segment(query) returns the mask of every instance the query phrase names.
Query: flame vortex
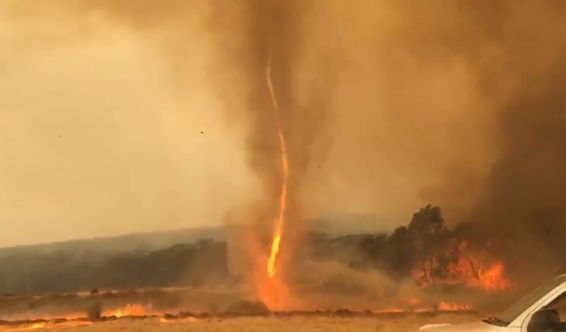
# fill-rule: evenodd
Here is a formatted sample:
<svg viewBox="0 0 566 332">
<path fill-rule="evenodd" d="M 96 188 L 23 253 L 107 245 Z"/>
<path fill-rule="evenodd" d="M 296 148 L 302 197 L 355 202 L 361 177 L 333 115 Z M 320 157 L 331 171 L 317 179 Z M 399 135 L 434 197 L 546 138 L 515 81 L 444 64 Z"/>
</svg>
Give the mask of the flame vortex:
<svg viewBox="0 0 566 332">
<path fill-rule="evenodd" d="M 271 79 L 271 51 L 270 49 L 266 73 L 266 79 L 274 109 L 276 113 L 276 117 L 277 121 L 276 126 L 280 145 L 283 176 L 283 181 L 281 191 L 279 212 L 272 243 L 270 255 L 267 264 L 267 270 L 269 277 L 273 279 L 277 273 L 277 260 L 283 229 L 286 205 L 288 174 L 288 164 L 285 138 L 282 131 L 278 106 Z"/>
</svg>

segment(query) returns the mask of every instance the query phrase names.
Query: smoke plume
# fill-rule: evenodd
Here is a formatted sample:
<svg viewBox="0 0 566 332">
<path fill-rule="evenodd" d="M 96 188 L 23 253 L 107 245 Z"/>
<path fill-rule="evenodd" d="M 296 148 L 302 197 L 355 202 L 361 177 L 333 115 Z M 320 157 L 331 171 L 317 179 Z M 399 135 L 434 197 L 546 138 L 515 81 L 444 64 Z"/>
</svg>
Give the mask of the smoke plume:
<svg viewBox="0 0 566 332">
<path fill-rule="evenodd" d="M 566 210 L 565 197 L 566 173 L 564 169 L 566 162 L 566 138 L 563 128 L 566 123 L 566 67 L 561 59 L 566 55 L 566 24 L 560 17 L 566 13 L 566 6 L 563 2 L 543 1 L 535 3 L 513 4 L 502 2 L 499 9 L 495 14 L 494 32 L 492 39 L 493 55 L 481 65 L 481 93 L 493 103 L 496 110 L 497 146 L 497 156 L 486 178 L 477 201 L 472 205 L 471 218 L 482 223 L 482 230 L 501 241 L 509 260 L 516 268 L 532 272 L 532 265 L 540 266 L 541 277 L 551 277 L 559 261 L 566 255 L 561 236 L 566 230 Z"/>
<path fill-rule="evenodd" d="M 288 143 L 290 170 L 290 206 L 288 232 L 300 233 L 306 217 L 331 215 L 340 212 L 374 215 L 373 229 L 385 229 L 407 221 L 411 211 L 429 202 L 442 206 L 451 222 L 473 220 L 479 235 L 497 239 L 504 255 L 528 253 L 536 247 L 540 261 L 550 268 L 564 253 L 559 236 L 564 232 L 565 148 L 561 131 L 566 118 L 564 100 L 566 69 L 561 61 L 566 51 L 566 24 L 562 18 L 566 5 L 558 1 L 517 2 L 503 1 L 347 1 L 338 0 L 152 1 L 62 1 L 40 6 L 22 0 L 7 13 L 19 19 L 47 17 L 56 25 L 54 18 L 64 16 L 89 22 L 77 31 L 122 31 L 161 55 L 176 83 L 175 92 L 182 100 L 188 93 L 205 92 L 219 103 L 223 118 L 233 130 L 228 136 L 244 143 L 247 164 L 259 181 L 240 194 L 251 201 L 253 213 L 242 218 L 257 227 L 270 227 L 281 184 L 280 155 L 276 131 L 276 116 L 267 91 L 265 71 L 271 51 L 272 78 L 281 113 L 282 128 Z M 197 85 L 194 73 L 204 65 L 206 73 Z"/>
<path fill-rule="evenodd" d="M 298 216 L 287 216 L 298 225 L 303 216 L 322 216 L 345 212 L 374 215 L 379 222 L 371 227 L 384 229 L 406 221 L 409 211 L 426 202 L 421 193 L 424 188 L 434 188 L 448 172 L 458 174 L 458 179 L 483 175 L 490 160 L 490 123 L 492 113 L 488 103 L 478 91 L 476 67 L 470 60 L 483 44 L 485 32 L 474 30 L 475 21 L 451 19 L 449 15 L 461 11 L 458 5 L 441 6 L 440 2 L 421 7 L 402 2 L 391 3 L 383 1 L 347 3 L 340 1 L 246 1 L 237 4 L 227 1 L 115 1 L 70 1 L 60 0 L 38 7 L 16 0 L 6 13 L 25 23 L 55 25 L 66 19 L 76 25 L 75 38 L 95 31 L 107 37 L 122 33 L 146 48 L 147 53 L 160 55 L 169 68 L 165 73 L 176 80 L 176 85 L 167 87 L 183 100 L 202 94 L 217 100 L 226 120 L 232 128 L 230 135 L 246 144 L 248 164 L 258 177 L 259 191 L 252 187 L 242 196 L 259 196 L 265 203 L 266 217 L 255 218 L 269 225 L 269 211 L 276 204 L 280 181 L 280 158 L 275 129 L 275 117 L 266 84 L 265 71 L 270 50 L 272 57 L 272 79 L 281 111 L 282 128 L 288 142 L 292 208 L 300 201 L 301 209 L 291 208 Z M 464 197 L 459 205 L 466 206 L 468 197 Z M 205 66 L 206 76 L 198 75 Z M 74 41 L 60 38 L 59 43 Z"/>
<path fill-rule="evenodd" d="M 559 261 L 566 254 L 560 238 L 566 228 L 564 194 L 566 178 L 563 168 L 566 161 L 563 128 L 566 117 L 565 89 L 566 69 L 561 60 L 566 52 L 566 25 L 560 17 L 565 14 L 566 7 L 562 2 L 548 1 L 522 3 L 503 1 L 483 1 L 473 2 L 457 1 L 449 5 L 403 8 L 403 21 L 408 25 L 411 41 L 406 44 L 421 62 L 444 63 L 450 58 L 462 63 L 473 82 L 468 92 L 473 91 L 475 107 L 460 108 L 462 120 L 466 122 L 476 114 L 484 113 L 485 122 L 480 131 L 463 142 L 458 136 L 445 137 L 447 141 L 459 140 L 458 145 L 465 155 L 455 165 L 445 165 L 444 180 L 425 189 L 422 194 L 443 206 L 454 221 L 473 221 L 479 237 L 496 242 L 500 252 L 495 254 L 503 255 L 513 271 L 528 271 L 533 279 L 550 277 Z M 447 99 L 463 92 L 461 88 L 447 83 L 437 97 Z M 478 172 L 472 172 L 460 163 L 466 160 L 476 164 Z M 540 267 L 538 276 L 532 269 L 533 264 Z"/>
</svg>

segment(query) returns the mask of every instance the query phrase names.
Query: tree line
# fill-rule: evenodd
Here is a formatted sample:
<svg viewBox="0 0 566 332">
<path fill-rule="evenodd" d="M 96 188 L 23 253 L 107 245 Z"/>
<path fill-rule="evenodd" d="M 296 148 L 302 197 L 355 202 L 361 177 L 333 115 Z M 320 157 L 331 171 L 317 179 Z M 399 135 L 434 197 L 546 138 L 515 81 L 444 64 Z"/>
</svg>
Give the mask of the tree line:
<svg viewBox="0 0 566 332">
<path fill-rule="evenodd" d="M 0 257 L 0 292 L 7 294 L 52 292 L 76 292 L 94 288 L 115 289 L 126 289 L 183 286 L 199 287 L 238 280 L 237 276 L 231 276 L 228 267 L 227 243 L 223 241 L 201 240 L 194 243 L 177 244 L 162 250 L 141 250 L 125 252 L 102 252 L 90 249 L 79 252 L 69 251 L 36 252 L 27 250 Z M 486 247 L 486 240 L 473 235 L 469 224 L 464 223 L 451 227 L 446 224 L 440 207 L 428 205 L 415 212 L 407 225 L 395 228 L 390 234 L 360 234 L 341 236 L 332 236 L 319 232 L 310 233 L 305 237 L 304 250 L 300 251 L 303 256 L 308 252 L 309 259 L 340 261 L 352 269 L 361 270 L 375 269 L 396 279 L 412 279 L 420 285 L 431 285 L 450 278 L 451 266 L 467 258 L 460 250 L 459 244 L 466 242 L 470 249 Z M 481 268 L 469 259 L 470 270 L 477 272 Z"/>
<path fill-rule="evenodd" d="M 84 252 L 60 251 L 46 253 L 24 252 L 0 257 L 0 290 L 5 294 L 56 292 L 75 292 L 99 288 L 110 289 L 128 289 L 179 286 L 198 286 L 204 284 L 212 284 L 223 281 L 228 277 L 227 262 L 227 243 L 208 240 L 201 240 L 196 243 L 175 245 L 170 248 L 148 252 L 142 251 L 109 253 L 90 250 Z"/>
<path fill-rule="evenodd" d="M 437 284 L 445 284 L 456 279 L 462 282 L 466 281 L 465 276 L 455 274 L 465 272 L 469 273 L 469 278 L 481 279 L 482 262 L 467 253 L 478 253 L 492 248 L 490 238 L 476 232 L 472 223 L 447 224 L 440 207 L 428 205 L 415 212 L 408 224 L 395 228 L 391 233 L 354 235 L 332 238 L 323 233 L 311 234 L 308 241 L 314 244 L 314 255 L 321 259 L 333 259 L 345 251 L 349 253 L 341 260 L 353 269 L 362 270 L 375 269 L 397 280 L 411 279 L 420 286 L 431 286 Z M 465 271 L 455 271 L 454 266 L 464 267 Z M 348 247 L 357 250 L 344 250 Z M 493 259 L 497 257 L 494 251 Z M 334 250 L 330 249 L 334 243 Z"/>
</svg>

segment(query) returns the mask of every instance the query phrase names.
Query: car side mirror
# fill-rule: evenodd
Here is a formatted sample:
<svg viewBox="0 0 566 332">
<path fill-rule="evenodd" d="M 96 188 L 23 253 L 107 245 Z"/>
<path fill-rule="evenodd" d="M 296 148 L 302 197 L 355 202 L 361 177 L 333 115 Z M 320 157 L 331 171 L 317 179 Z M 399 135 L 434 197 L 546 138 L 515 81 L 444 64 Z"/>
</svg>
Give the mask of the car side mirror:
<svg viewBox="0 0 566 332">
<path fill-rule="evenodd" d="M 527 327 L 527 332 L 536 332 L 551 331 L 557 327 L 560 323 L 560 317 L 557 311 L 553 309 L 544 309 L 536 312 L 532 315 Z"/>
</svg>

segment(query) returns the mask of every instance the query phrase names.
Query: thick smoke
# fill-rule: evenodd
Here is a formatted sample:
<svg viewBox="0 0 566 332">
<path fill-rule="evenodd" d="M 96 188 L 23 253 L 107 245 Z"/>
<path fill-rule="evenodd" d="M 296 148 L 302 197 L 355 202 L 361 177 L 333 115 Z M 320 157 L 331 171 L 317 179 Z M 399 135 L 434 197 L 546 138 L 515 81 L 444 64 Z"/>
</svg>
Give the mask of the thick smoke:
<svg viewBox="0 0 566 332">
<path fill-rule="evenodd" d="M 446 174 L 444 184 L 428 194 L 450 212 L 456 212 L 457 221 L 468 220 L 474 222 L 479 237 L 495 242 L 505 260 L 514 272 L 528 271 L 533 280 L 550 277 L 559 262 L 566 254 L 561 237 L 566 227 L 564 198 L 566 150 L 563 128 L 566 120 L 566 68 L 562 62 L 566 51 L 566 24 L 561 17 L 566 13 L 565 3 L 556 1 L 543 1 L 527 3 L 503 1 L 481 1 L 472 3 L 461 1 L 442 7 L 449 19 L 438 19 L 428 11 L 414 14 L 412 27 L 420 27 L 414 34 L 417 39 L 409 44 L 415 53 L 421 49 L 422 42 L 433 46 L 434 53 L 419 53 L 420 60 L 429 59 L 435 62 L 440 61 L 448 54 L 461 59 L 475 77 L 474 89 L 485 108 L 491 111 L 485 133 L 489 133 L 489 151 L 474 151 L 475 141 L 459 146 L 469 154 L 469 160 L 480 159 L 485 173 L 476 178 L 458 168 Z M 446 86 L 446 98 L 455 92 L 450 86 Z M 435 20 L 429 27 L 424 28 L 424 21 Z M 533 271 L 533 264 L 541 268 Z"/>
<path fill-rule="evenodd" d="M 189 13 L 187 2 L 165 3 L 150 1 L 57 1 L 41 3 L 8 0 L 0 2 L 0 121 L 0 148 L 4 161 L 0 167 L 0 218 L 6 222 L 0 238 L 1 246 L 72 239 L 80 237 L 104 236 L 208 225 L 221 219 L 226 208 L 234 205 L 254 184 L 242 157 L 245 150 L 241 141 L 232 139 L 231 130 L 238 131 L 239 125 L 224 126 L 222 107 L 207 74 L 208 35 L 200 34 L 207 16 L 205 2 L 192 1 Z"/>
<path fill-rule="evenodd" d="M 324 61 L 317 60 L 309 50 L 313 36 L 313 16 L 316 8 L 313 2 L 297 1 L 252 0 L 243 2 L 215 1 L 213 33 L 222 45 L 230 45 L 223 50 L 226 55 L 219 61 L 228 65 L 226 72 L 238 70 L 239 82 L 227 81 L 224 75 L 218 74 L 218 83 L 224 96 L 231 96 L 230 91 L 235 89 L 237 83 L 246 86 L 247 90 L 228 98 L 228 111 L 239 111 L 246 115 L 248 126 L 247 142 L 249 165 L 259 178 L 263 190 L 261 198 L 251 202 L 252 214 L 247 216 L 247 222 L 253 225 L 255 236 L 270 238 L 279 207 L 279 199 L 283 182 L 282 155 L 277 129 L 280 124 L 286 143 L 286 149 L 289 168 L 289 182 L 287 188 L 287 205 L 283 235 L 283 257 L 289 257 L 289 249 L 294 247 L 304 229 L 304 216 L 301 204 L 306 185 L 306 177 L 311 169 L 322 161 L 325 146 L 328 141 L 325 130 L 329 114 L 328 106 L 335 83 L 336 68 L 329 57 Z M 266 78 L 268 65 L 278 110 L 271 99 Z"/>
<path fill-rule="evenodd" d="M 300 233 L 304 216 L 320 216 L 344 211 L 373 215 L 385 221 L 371 225 L 375 230 L 406 222 L 410 211 L 429 202 L 443 206 L 450 222 L 473 221 L 479 235 L 498 241 L 502 256 L 519 257 L 514 268 L 531 262 L 519 254 L 539 251 L 538 261 L 543 262 L 549 273 L 564 253 L 559 236 L 564 232 L 564 147 L 561 130 L 565 118 L 564 101 L 566 70 L 560 61 L 566 52 L 566 24 L 562 20 L 566 5 L 559 1 L 514 2 L 508 1 L 344 1 L 340 0 L 152 1 L 56 1 L 57 11 L 41 8 L 45 17 L 54 13 L 83 18 L 109 29 L 121 29 L 150 40 L 163 55 L 179 82 L 177 92 L 182 96 L 193 73 L 195 53 L 206 59 L 207 81 L 223 106 L 224 116 L 240 139 L 245 140 L 248 164 L 258 178 L 259 191 L 252 187 L 249 193 L 253 214 L 238 218 L 270 231 L 281 183 L 280 154 L 276 131 L 276 117 L 267 89 L 265 73 L 270 51 L 272 56 L 272 78 L 281 113 L 282 129 L 287 139 L 290 168 L 290 206 L 287 232 Z M 194 43 L 197 28 L 200 44 Z"/>
<path fill-rule="evenodd" d="M 561 235 L 566 231 L 566 194 L 564 190 L 566 183 L 566 137 L 564 133 L 566 122 L 566 67 L 562 60 L 566 54 L 566 23 L 562 18 L 566 11 L 566 4 L 558 1 L 541 1 L 539 2 L 501 6 L 493 40 L 497 52 L 481 66 L 482 90 L 486 98 L 493 102 L 497 111 L 498 154 L 485 182 L 477 202 L 472 207 L 472 218 L 482 223 L 483 232 L 501 241 L 510 262 L 518 269 L 532 271 L 533 263 L 540 267 L 541 277 L 550 277 L 561 259 L 565 257 L 566 252 Z"/>
<path fill-rule="evenodd" d="M 281 112 L 282 127 L 288 142 L 291 200 L 302 202 L 300 211 L 296 202 L 291 202 L 291 223 L 303 220 L 302 215 L 318 216 L 343 212 L 375 215 L 385 222 L 374 224 L 373 228 L 387 228 L 406 221 L 407 212 L 426 202 L 421 196 L 422 188 L 436 186 L 449 169 L 456 174 L 481 176 L 489 159 L 489 109 L 478 93 L 476 69 L 469 60 L 481 45 L 486 33 L 474 31 L 475 22 L 457 20 L 449 16 L 461 10 L 456 5 L 446 6 L 435 3 L 423 7 L 401 2 L 285 1 L 177 1 L 61 1 L 38 7 L 31 7 L 20 1 L 11 12 L 14 16 L 27 18 L 30 24 L 40 19 L 57 25 L 57 18 L 66 17 L 83 23 L 77 33 L 100 30 L 110 36 L 113 30 L 128 33 L 154 54 L 161 54 L 178 82 L 176 92 L 182 97 L 188 93 L 215 91 L 216 99 L 223 104 L 227 121 L 235 128 L 235 133 L 244 132 L 250 166 L 259 176 L 260 194 L 253 188 L 246 194 L 259 196 L 265 203 L 266 216 L 251 219 L 268 225 L 280 188 L 280 155 L 275 128 L 275 116 L 267 88 L 265 74 L 270 48 L 272 55 L 272 77 Z M 208 75 L 200 87 L 194 87 L 194 72 L 205 64 Z M 459 40 L 465 31 L 473 46 Z"/>
</svg>

